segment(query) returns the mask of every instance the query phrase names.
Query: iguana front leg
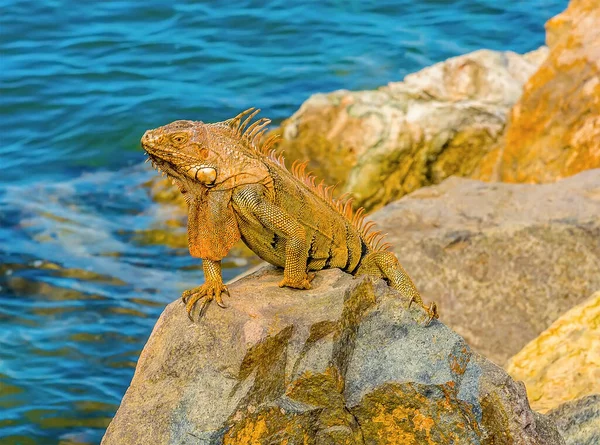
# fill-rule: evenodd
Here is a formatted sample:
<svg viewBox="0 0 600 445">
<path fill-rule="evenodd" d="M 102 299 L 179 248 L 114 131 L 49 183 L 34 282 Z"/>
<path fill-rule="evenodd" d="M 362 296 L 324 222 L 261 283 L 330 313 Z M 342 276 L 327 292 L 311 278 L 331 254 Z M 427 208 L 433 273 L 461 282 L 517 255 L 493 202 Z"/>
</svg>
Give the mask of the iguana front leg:
<svg viewBox="0 0 600 445">
<path fill-rule="evenodd" d="M 192 314 L 195 305 L 200 299 L 205 298 L 204 302 L 199 312 L 199 319 L 203 316 L 211 301 L 214 299 L 220 307 L 224 308 L 227 306 L 223 303 L 222 296 L 223 293 L 229 294 L 227 287 L 223 284 L 221 270 L 221 262 L 207 259 L 203 259 L 203 267 L 205 278 L 205 283 L 195 288 L 183 292 L 182 299 L 186 305 L 186 309 L 189 319 L 193 321 Z"/>
<path fill-rule="evenodd" d="M 242 216 L 256 218 L 263 226 L 286 239 L 284 278 L 279 284 L 280 288 L 285 286 L 300 289 L 309 289 L 314 274 L 307 274 L 308 248 L 305 231 L 302 225 L 296 221 L 294 217 L 267 199 L 263 194 L 260 186 L 248 186 L 234 193 L 233 200 Z"/>
</svg>

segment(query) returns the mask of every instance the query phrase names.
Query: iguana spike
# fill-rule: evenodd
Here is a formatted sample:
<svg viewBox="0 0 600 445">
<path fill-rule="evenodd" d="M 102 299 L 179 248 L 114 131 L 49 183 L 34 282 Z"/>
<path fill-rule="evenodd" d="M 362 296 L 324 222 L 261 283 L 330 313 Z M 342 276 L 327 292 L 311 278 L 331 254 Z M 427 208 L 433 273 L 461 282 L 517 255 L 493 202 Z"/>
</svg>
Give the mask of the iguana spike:
<svg viewBox="0 0 600 445">
<path fill-rule="evenodd" d="M 363 231 L 364 229 L 365 223 L 369 222 L 366 219 L 366 215 L 361 215 L 361 216 L 358 222 L 358 227 L 360 231 Z"/>
<path fill-rule="evenodd" d="M 361 215 L 361 216 L 357 222 L 357 227 L 362 228 L 366 220 L 367 215 L 365 214 L 366 215 Z"/>
<path fill-rule="evenodd" d="M 251 142 L 254 147 L 257 147 L 258 150 L 262 152 L 262 148 L 259 148 L 259 143 L 264 135 L 268 130 L 265 128 L 261 130 L 256 132 L 253 137 Z"/>
<path fill-rule="evenodd" d="M 290 168 L 291 173 L 295 176 L 297 175 L 297 169 L 300 162 L 301 161 L 295 160 L 294 160 Z"/>
<path fill-rule="evenodd" d="M 250 113 L 242 123 L 238 126 L 237 133 L 240 137 L 244 134 L 245 130 L 245 128 L 250 122 L 260 111 L 260 109 L 256 109 L 251 113 Z"/>
<path fill-rule="evenodd" d="M 369 244 L 371 244 L 374 238 L 381 234 L 381 232 L 380 231 L 376 231 L 371 233 L 366 236 L 366 242 Z"/>
<path fill-rule="evenodd" d="M 376 238 L 376 242 L 374 243 L 374 247 L 373 247 L 375 251 L 385 250 L 387 250 L 382 248 L 387 245 L 389 248 L 389 244 L 387 243 L 381 244 L 383 240 L 387 234 L 382 234 L 380 233 Z"/>
<path fill-rule="evenodd" d="M 342 214 L 347 217 L 350 217 L 352 214 L 352 203 L 353 199 L 351 198 L 347 200 L 346 200 L 343 207 Z"/>
<path fill-rule="evenodd" d="M 268 153 L 271 148 L 281 136 L 278 134 L 274 134 L 271 136 L 265 141 L 260 149 L 261 152 L 265 154 Z"/>
<path fill-rule="evenodd" d="M 308 161 L 304 161 L 306 162 L 301 162 L 298 164 L 297 173 L 299 177 L 307 176 L 311 173 L 306 174 L 305 172 L 308 165 Z"/>
<path fill-rule="evenodd" d="M 360 226 L 361 225 L 356 225 L 361 218 L 365 211 L 366 210 L 362 207 L 360 207 L 356 212 L 354 215 L 352 222 L 355 226 L 355 227 L 359 228 Z"/>
<path fill-rule="evenodd" d="M 250 141 L 253 139 L 254 133 L 269 124 L 270 124 L 271 120 L 267 118 L 262 118 L 256 121 L 247 128 L 244 133 L 244 137 L 245 137 Z"/>
<path fill-rule="evenodd" d="M 373 246 L 372 246 L 374 250 L 378 250 L 379 244 L 379 243 L 381 239 L 380 238 L 378 239 L 373 242 Z"/>
<path fill-rule="evenodd" d="M 255 110 L 255 107 L 251 107 L 243 111 L 234 117 L 223 122 L 233 129 L 237 131 L 242 118 Z"/>
<path fill-rule="evenodd" d="M 362 233 L 365 235 L 369 234 L 370 236 L 369 232 L 376 224 L 376 223 L 372 221 L 368 221 L 361 229 Z"/>
<path fill-rule="evenodd" d="M 350 194 L 349 192 L 345 192 L 336 200 L 339 202 L 344 201 L 349 198 Z"/>
<path fill-rule="evenodd" d="M 325 196 L 326 194 L 327 199 L 331 200 L 333 195 L 333 191 L 335 190 L 336 185 L 330 185 L 325 188 Z"/>
</svg>

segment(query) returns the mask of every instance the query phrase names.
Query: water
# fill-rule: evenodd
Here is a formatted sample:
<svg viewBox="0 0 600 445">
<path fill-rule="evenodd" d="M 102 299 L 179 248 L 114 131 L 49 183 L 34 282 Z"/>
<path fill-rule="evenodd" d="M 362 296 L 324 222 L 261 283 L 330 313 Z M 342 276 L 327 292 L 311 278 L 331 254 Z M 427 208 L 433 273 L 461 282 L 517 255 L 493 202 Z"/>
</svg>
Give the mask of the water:
<svg viewBox="0 0 600 445">
<path fill-rule="evenodd" d="M 161 310 L 183 290 L 202 282 L 200 263 L 186 252 L 180 214 L 172 207 L 153 203 L 144 184 L 155 175 L 143 162 L 138 140 L 145 130 L 177 119 L 222 120 L 250 106 L 258 106 L 276 122 L 290 115 L 310 94 L 342 88 L 364 89 L 377 87 L 438 61 L 480 48 L 526 52 L 544 43 L 543 22 L 566 7 L 566 0 L 535 0 L 498 3 L 494 0 L 344 1 L 293 2 L 274 0 L 264 2 L 238 1 L 233 8 L 219 1 L 189 2 L 151 2 L 121 1 L 89 2 L 0 0 L 0 418 L 0 444 L 60 443 L 98 443 L 133 374 L 136 360 Z M 233 256 L 228 260 L 225 279 L 235 275 L 254 260 Z"/>
</svg>

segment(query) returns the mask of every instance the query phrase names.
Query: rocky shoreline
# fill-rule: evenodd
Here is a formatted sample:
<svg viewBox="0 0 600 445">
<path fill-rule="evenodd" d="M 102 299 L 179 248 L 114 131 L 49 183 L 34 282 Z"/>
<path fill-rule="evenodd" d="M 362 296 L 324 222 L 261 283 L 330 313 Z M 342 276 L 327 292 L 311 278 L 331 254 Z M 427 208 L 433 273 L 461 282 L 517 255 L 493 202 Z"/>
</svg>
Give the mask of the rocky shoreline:
<svg viewBox="0 0 600 445">
<path fill-rule="evenodd" d="M 598 304 L 600 285 L 600 35 L 600 8 L 590 0 L 572 0 L 567 10 L 547 23 L 547 46 L 524 55 L 483 50 L 442 62 L 374 91 L 341 91 L 313 96 L 280 127 L 283 138 L 277 149 L 285 151 L 288 166 L 295 159 L 310 159 L 310 167 L 320 177 L 355 196 L 357 204 L 378 212 L 372 215 L 426 299 L 438 301 L 442 318 L 425 329 L 419 321 L 419 312 L 381 282 L 352 277 L 336 270 L 320 272 L 310 292 L 277 288 L 280 272 L 269 266 L 232 283 L 228 310 L 212 306 L 201 324 L 190 323 L 179 300 L 167 306 L 140 357 L 133 380 L 102 443 L 212 444 L 307 443 L 331 444 L 460 443 L 594 444 L 600 442 L 600 338 Z M 150 188 L 157 199 L 184 203 L 161 181 Z"/>
</svg>

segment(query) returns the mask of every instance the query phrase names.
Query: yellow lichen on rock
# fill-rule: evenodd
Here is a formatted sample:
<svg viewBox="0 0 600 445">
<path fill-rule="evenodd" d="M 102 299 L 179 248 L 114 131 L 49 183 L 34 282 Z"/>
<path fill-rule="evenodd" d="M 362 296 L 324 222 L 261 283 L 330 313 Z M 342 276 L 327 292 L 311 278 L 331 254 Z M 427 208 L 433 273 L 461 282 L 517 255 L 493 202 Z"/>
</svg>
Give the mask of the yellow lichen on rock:
<svg viewBox="0 0 600 445">
<path fill-rule="evenodd" d="M 351 410 L 360 424 L 365 443 L 384 444 L 421 444 L 460 443 L 468 437 L 474 443 L 481 438 L 481 433 L 470 407 L 458 399 L 453 385 L 421 385 L 413 383 L 386 384 L 365 396 L 359 405 Z M 492 435 L 498 434 L 495 430 Z"/>
<path fill-rule="evenodd" d="M 255 445 L 261 445 L 263 442 L 263 436 L 267 434 L 267 423 L 264 415 L 260 415 L 257 419 L 248 419 L 244 422 L 243 426 L 235 431 L 235 434 L 225 434 L 223 441 L 224 445 L 240 444 Z"/>
<path fill-rule="evenodd" d="M 541 412 L 545 412 L 563 403 L 591 394 L 600 393 L 600 291 L 592 295 L 590 299 L 568 311 L 540 335 L 509 360 L 506 369 L 514 379 L 524 381 L 532 408 Z"/>
</svg>

